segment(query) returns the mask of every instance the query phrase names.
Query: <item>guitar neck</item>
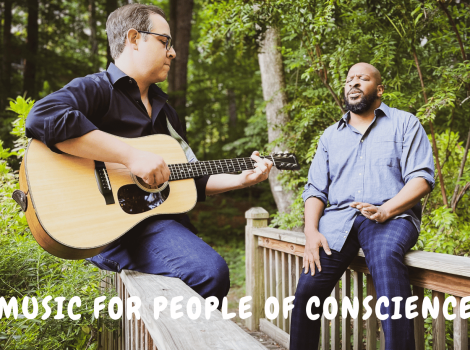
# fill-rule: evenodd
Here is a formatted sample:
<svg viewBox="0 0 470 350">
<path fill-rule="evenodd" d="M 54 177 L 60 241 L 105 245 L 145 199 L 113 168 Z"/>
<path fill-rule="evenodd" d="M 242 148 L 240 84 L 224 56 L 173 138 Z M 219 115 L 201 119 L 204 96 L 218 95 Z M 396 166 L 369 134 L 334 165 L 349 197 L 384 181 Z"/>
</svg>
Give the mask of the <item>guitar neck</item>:
<svg viewBox="0 0 470 350">
<path fill-rule="evenodd" d="M 179 180 L 197 177 L 206 175 L 210 175 L 226 173 L 234 173 L 246 170 L 254 169 L 255 161 L 249 157 L 244 158 L 240 158 L 216 160 L 192 162 L 193 163 L 186 163 L 172 164 L 168 165 L 171 173 L 169 181 Z"/>
</svg>

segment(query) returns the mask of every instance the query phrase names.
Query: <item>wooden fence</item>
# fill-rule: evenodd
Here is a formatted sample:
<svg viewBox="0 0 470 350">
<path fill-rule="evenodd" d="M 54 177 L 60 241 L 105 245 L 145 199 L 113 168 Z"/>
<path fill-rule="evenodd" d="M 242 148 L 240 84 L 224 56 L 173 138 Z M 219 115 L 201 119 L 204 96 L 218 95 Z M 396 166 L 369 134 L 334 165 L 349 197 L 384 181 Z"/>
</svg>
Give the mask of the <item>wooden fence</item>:
<svg viewBox="0 0 470 350">
<path fill-rule="evenodd" d="M 280 302 L 279 317 L 271 321 L 266 319 L 264 313 L 265 300 L 272 295 L 281 301 L 288 296 L 294 296 L 301 269 L 306 236 L 302 233 L 276 229 L 267 227 L 268 212 L 262 208 L 253 208 L 246 212 L 246 295 L 253 295 L 252 308 L 253 316 L 246 319 L 246 326 L 251 330 L 260 329 L 288 349 L 291 311 L 287 319 L 283 318 L 282 302 Z M 419 251 L 411 251 L 405 255 L 405 263 L 408 267 L 413 294 L 418 297 L 417 306 L 420 315 L 414 319 L 416 350 L 425 350 L 425 320 L 420 316 L 425 289 L 431 290 L 433 299 L 437 296 L 441 309 L 446 294 L 456 296 L 457 306 L 453 308 L 456 317 L 453 321 L 453 343 L 456 350 L 468 350 L 467 320 L 460 317 L 459 313 L 461 297 L 470 296 L 470 258 Z M 373 295 L 374 299 L 368 304 L 375 310 L 375 290 L 361 250 L 341 279 L 342 288 L 337 284 L 332 294 L 338 301 L 346 296 L 351 297 L 351 287 L 361 306 L 358 317 L 353 321 L 353 327 L 349 317 L 344 319 L 339 316 L 330 321 L 322 317 L 321 342 L 321 349 L 342 350 L 375 349 L 384 349 L 384 337 L 374 312 L 366 322 L 364 330 L 362 303 L 364 287 L 367 295 Z M 432 330 L 433 350 L 446 350 L 446 328 L 444 314 L 440 311 L 438 317 L 432 320 Z M 351 345 L 351 331 L 353 340 Z"/>
</svg>

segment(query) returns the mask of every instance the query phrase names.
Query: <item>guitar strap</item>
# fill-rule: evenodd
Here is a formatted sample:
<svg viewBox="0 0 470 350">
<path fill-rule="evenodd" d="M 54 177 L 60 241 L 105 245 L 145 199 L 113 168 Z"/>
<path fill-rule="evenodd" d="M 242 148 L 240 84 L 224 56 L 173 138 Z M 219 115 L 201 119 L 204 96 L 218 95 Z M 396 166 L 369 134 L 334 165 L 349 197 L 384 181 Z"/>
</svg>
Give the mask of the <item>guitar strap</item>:
<svg viewBox="0 0 470 350">
<path fill-rule="evenodd" d="M 169 121 L 168 118 L 166 118 L 168 130 L 169 130 L 171 136 L 178 141 L 180 145 L 184 151 L 188 162 L 195 162 L 198 160 L 197 159 L 191 148 L 189 146 L 176 131 L 172 126 Z"/>
</svg>

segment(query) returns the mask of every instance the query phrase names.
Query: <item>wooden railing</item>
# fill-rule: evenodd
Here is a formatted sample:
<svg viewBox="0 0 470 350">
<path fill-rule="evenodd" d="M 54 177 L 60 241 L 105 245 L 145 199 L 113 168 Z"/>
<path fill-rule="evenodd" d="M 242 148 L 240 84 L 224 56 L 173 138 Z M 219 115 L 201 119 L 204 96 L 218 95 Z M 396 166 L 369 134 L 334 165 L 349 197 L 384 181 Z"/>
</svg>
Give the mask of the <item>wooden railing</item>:
<svg viewBox="0 0 470 350">
<path fill-rule="evenodd" d="M 302 266 L 305 238 L 303 233 L 275 229 L 267 227 L 268 212 L 262 208 L 253 208 L 246 212 L 246 295 L 253 296 L 251 308 L 254 316 L 246 319 L 246 326 L 251 330 L 260 329 L 288 349 L 289 339 L 291 310 L 287 319 L 283 318 L 282 302 L 280 302 L 279 317 L 271 321 L 266 320 L 264 313 L 265 300 L 272 295 L 281 301 L 288 296 L 294 296 Z M 440 350 L 446 349 L 446 334 L 445 319 L 441 310 L 446 294 L 456 296 L 457 306 L 452 309 L 456 317 L 453 321 L 453 343 L 456 350 L 468 350 L 467 319 L 462 319 L 459 314 L 461 297 L 470 296 L 470 258 L 419 251 L 411 251 L 405 255 L 405 263 L 408 267 L 413 294 L 419 298 L 416 303 L 419 316 L 414 319 L 416 350 L 425 350 L 425 336 L 424 319 L 420 316 L 425 289 L 432 290 L 432 301 L 436 296 L 439 300 L 440 310 L 437 318 L 432 320 L 432 331 L 433 349 Z M 339 281 L 332 294 L 339 304 L 340 298 L 351 297 L 351 283 L 354 296 L 358 297 L 361 307 L 352 327 L 350 317 L 342 319 L 339 312 L 337 317 L 330 321 L 322 316 L 321 341 L 321 349 L 325 350 L 352 349 L 358 350 L 364 348 L 364 330 L 366 349 L 377 349 L 377 338 L 381 349 L 385 347 L 382 329 L 374 313 L 365 322 L 365 330 L 362 318 L 363 313 L 362 304 L 364 287 L 367 295 L 374 296 L 369 304 L 374 311 L 376 299 L 371 276 L 365 262 L 362 249 L 341 278 L 341 290 Z M 351 345 L 351 331 L 354 339 Z"/>
<path fill-rule="evenodd" d="M 101 332 L 98 340 L 100 350 L 196 350 L 202 349 L 267 350 L 264 346 L 230 320 L 224 318 L 219 310 L 208 311 L 210 318 L 206 319 L 206 301 L 180 279 L 142 273 L 134 271 L 124 270 L 119 274 L 106 275 L 103 279 L 103 287 L 115 286 L 118 296 L 123 302 L 123 310 L 120 330 L 112 332 L 108 331 Z M 127 319 L 126 308 L 127 302 L 129 297 L 137 297 L 142 302 L 139 309 L 140 319 L 137 319 L 133 312 L 131 320 Z M 156 297 L 164 297 L 168 303 L 167 307 L 159 313 L 159 317 L 155 318 L 154 302 Z M 171 299 L 175 297 L 183 297 L 176 303 L 181 305 L 178 312 L 182 312 L 181 316 L 174 318 L 170 310 Z M 192 303 L 187 309 L 187 303 L 190 299 L 199 301 L 200 316 L 195 319 L 189 318 L 187 312 L 197 313 L 197 306 Z"/>
</svg>

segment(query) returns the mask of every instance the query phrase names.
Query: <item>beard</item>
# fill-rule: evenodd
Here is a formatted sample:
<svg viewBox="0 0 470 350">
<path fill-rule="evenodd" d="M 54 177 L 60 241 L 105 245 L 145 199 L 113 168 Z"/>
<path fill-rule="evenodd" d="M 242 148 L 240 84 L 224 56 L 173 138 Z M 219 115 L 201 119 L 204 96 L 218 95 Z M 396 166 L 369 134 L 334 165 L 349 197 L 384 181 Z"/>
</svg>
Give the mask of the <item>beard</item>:
<svg viewBox="0 0 470 350">
<path fill-rule="evenodd" d="M 367 95 L 363 95 L 361 99 L 357 101 L 354 101 L 354 103 L 350 103 L 348 99 L 348 97 L 345 93 L 345 105 L 346 109 L 356 114 L 361 114 L 369 110 L 372 105 L 377 98 L 376 92 L 372 92 L 371 94 Z"/>
</svg>

